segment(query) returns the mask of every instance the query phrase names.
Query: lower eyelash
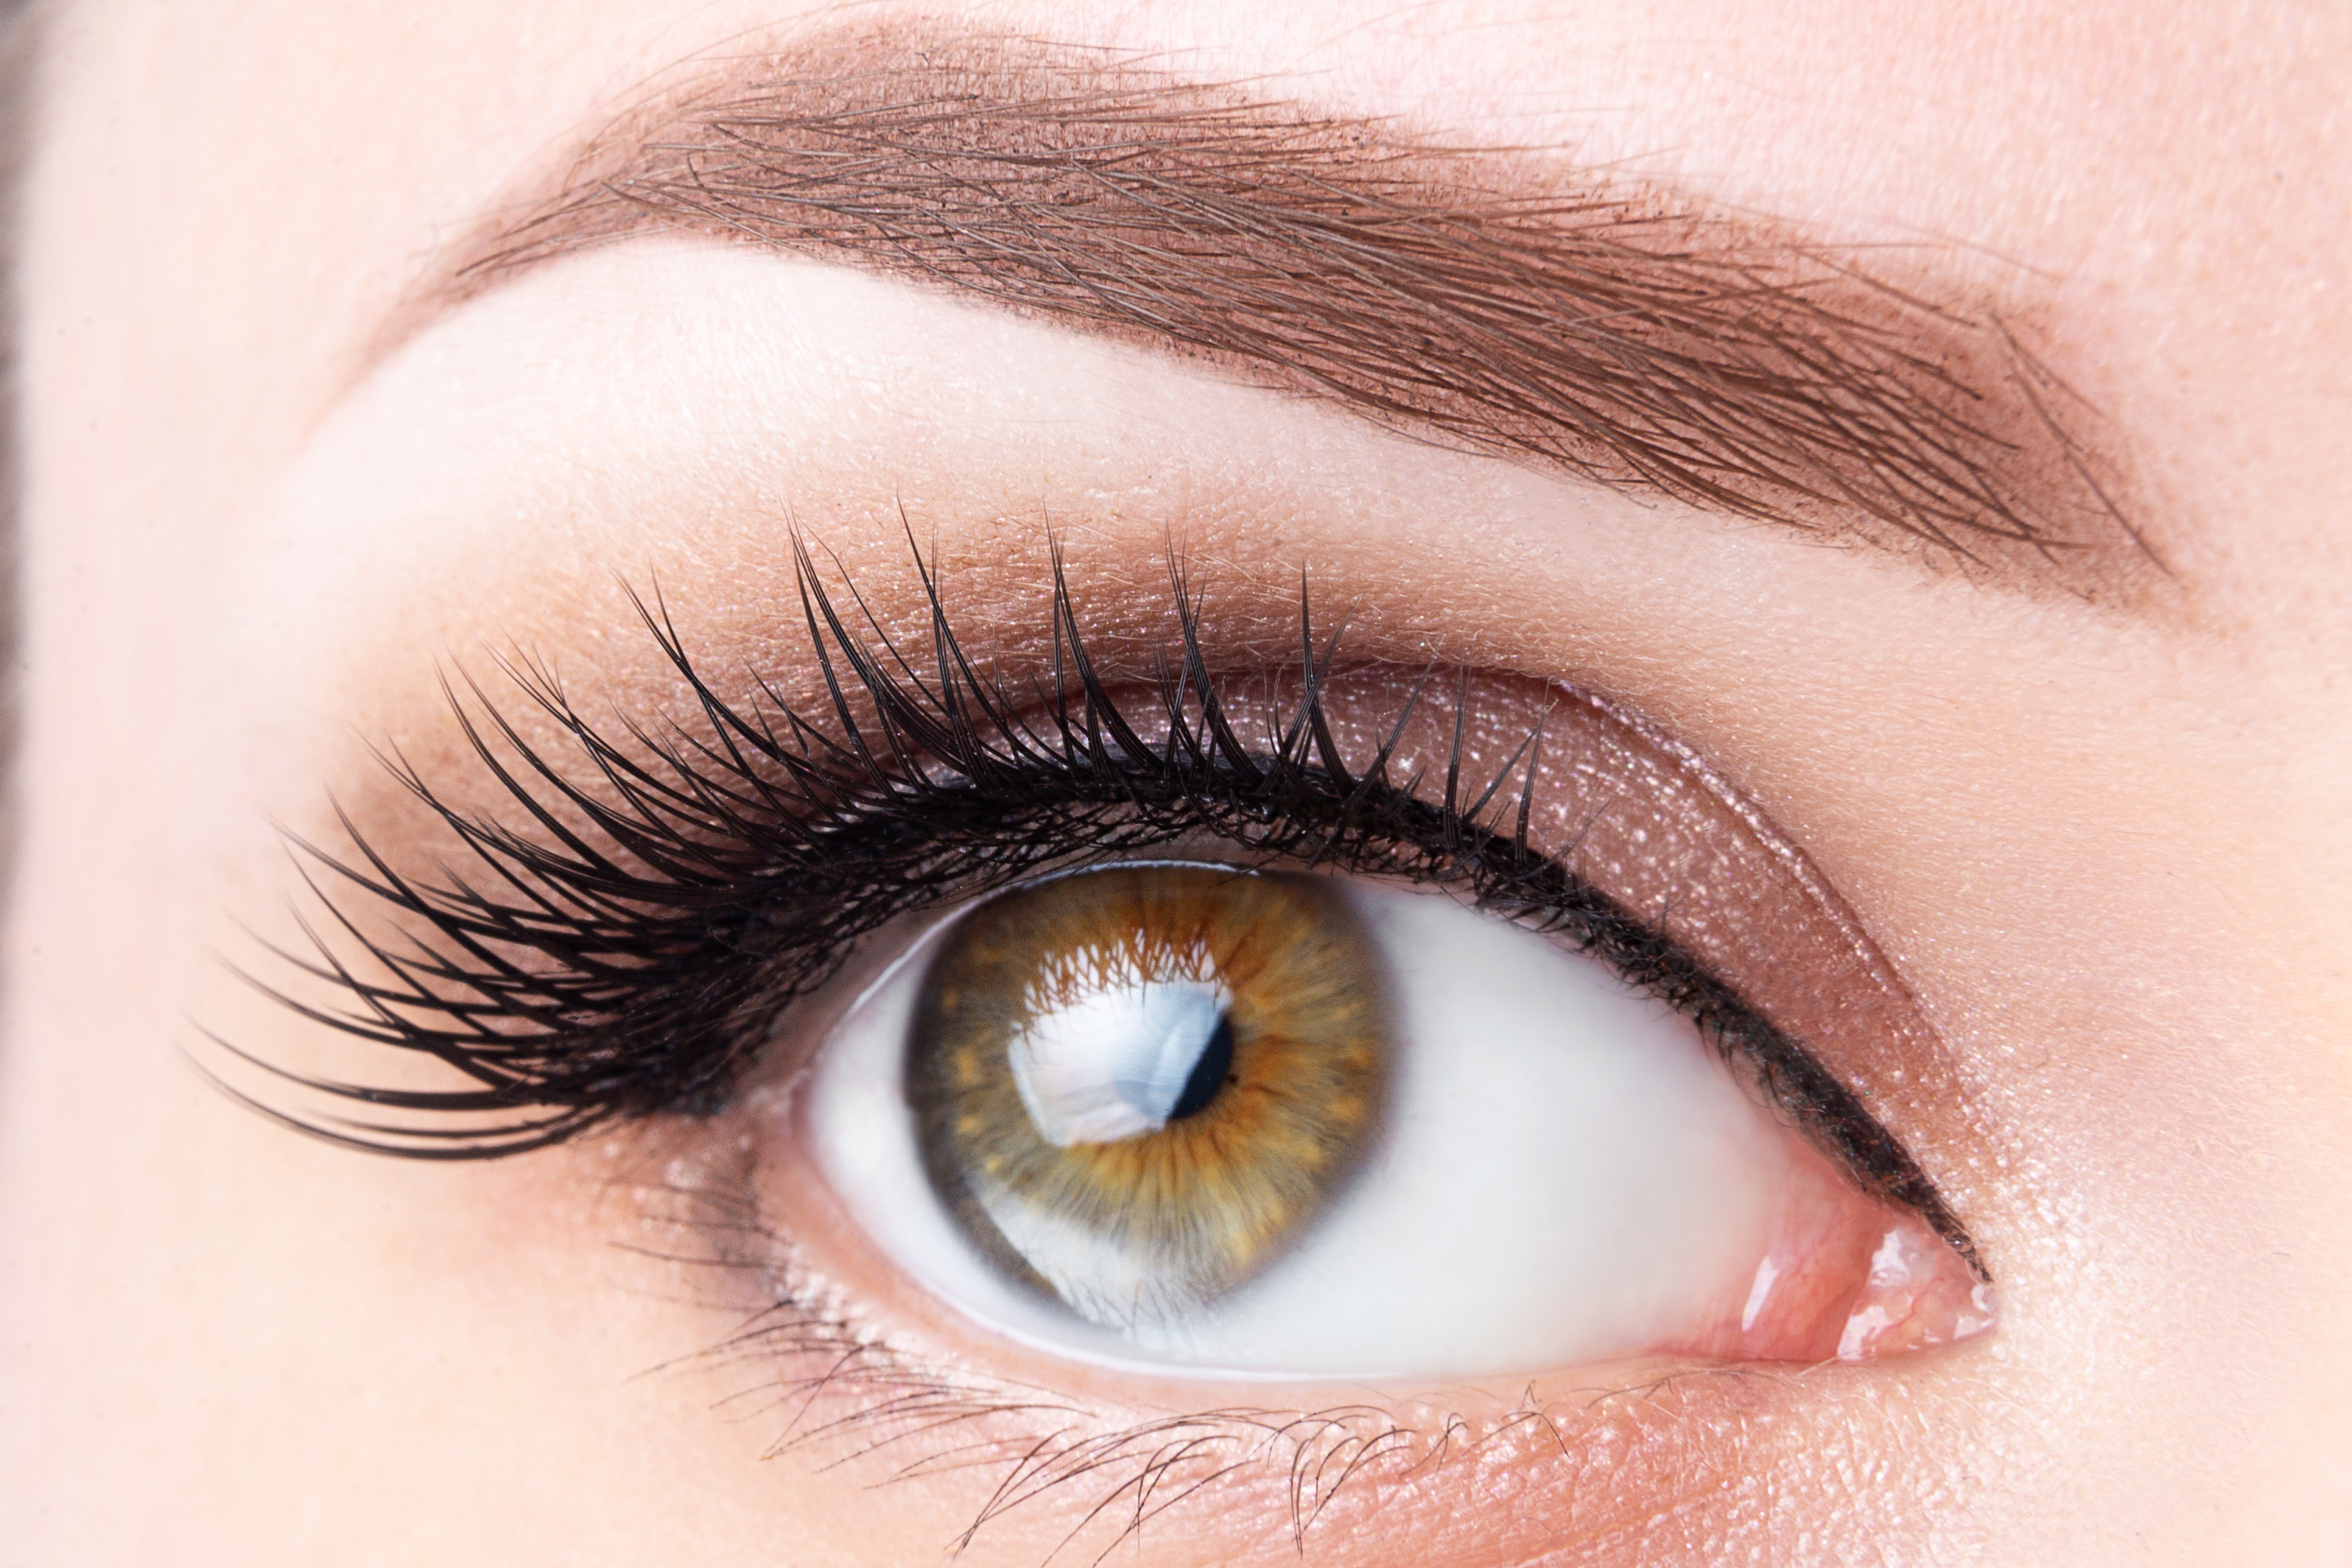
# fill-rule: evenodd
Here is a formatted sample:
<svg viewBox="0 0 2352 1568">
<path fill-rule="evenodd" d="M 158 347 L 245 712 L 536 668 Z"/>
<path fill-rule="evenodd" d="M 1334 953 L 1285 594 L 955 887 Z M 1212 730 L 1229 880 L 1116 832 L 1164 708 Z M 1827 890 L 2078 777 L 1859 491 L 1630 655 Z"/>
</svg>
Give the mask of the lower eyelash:
<svg viewBox="0 0 2352 1568">
<path fill-rule="evenodd" d="M 676 1375 L 754 1368 L 761 1380 L 720 1397 L 718 1407 L 734 1420 L 774 1424 L 761 1458 L 815 1457 L 821 1468 L 872 1466 L 877 1486 L 959 1473 L 979 1475 L 988 1492 L 961 1532 L 940 1544 L 951 1556 L 971 1548 L 985 1532 L 1045 1508 L 1068 1526 L 1063 1547 L 1085 1536 L 1097 1563 L 1164 1517 L 1179 1523 L 1186 1508 L 1229 1503 L 1232 1490 L 1276 1491 L 1294 1552 L 1303 1552 L 1318 1526 L 1329 1531 L 1336 1504 L 1353 1494 L 1375 1511 L 1396 1490 L 1466 1466 L 1621 1464 L 1628 1433 L 1691 1418 L 1680 1404 L 1696 1385 L 1786 1382 L 1797 1375 L 1745 1365 L 1679 1366 L 1638 1381 L 1584 1387 L 1546 1400 L 1530 1383 L 1518 1400 L 1474 1416 L 1441 1402 L 1418 1417 L 1368 1401 L 1313 1408 L 1238 1406 L 1142 1415 L 1096 1408 L 1047 1389 L 961 1373 L 871 1333 L 827 1304 L 827 1291 L 796 1267 L 791 1241 L 766 1223 L 748 1180 L 731 1176 L 653 1190 L 671 1211 L 660 1221 L 681 1237 L 677 1249 L 631 1249 L 698 1271 L 717 1264 L 765 1299 L 719 1342 L 656 1370 Z"/>
</svg>

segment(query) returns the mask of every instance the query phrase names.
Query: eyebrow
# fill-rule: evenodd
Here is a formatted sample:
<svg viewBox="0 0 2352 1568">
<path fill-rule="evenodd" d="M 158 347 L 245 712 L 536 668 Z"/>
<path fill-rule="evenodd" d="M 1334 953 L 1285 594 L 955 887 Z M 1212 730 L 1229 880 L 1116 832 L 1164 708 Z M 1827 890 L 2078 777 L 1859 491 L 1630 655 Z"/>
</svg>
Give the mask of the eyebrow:
<svg viewBox="0 0 2352 1568">
<path fill-rule="evenodd" d="M 1450 145 L 1387 119 L 1335 114 L 1233 83 L 1193 83 L 1106 50 L 897 27 L 701 63 L 581 141 L 540 192 L 509 203 L 451 251 L 423 298 L 433 311 L 578 248 L 651 232 L 697 232 L 907 278 L 1097 334 L 1175 351 L 1441 444 L 1543 464 L 1608 488 L 1792 529 L 1824 542 L 1884 545 L 1980 581 L 2054 585 L 2094 600 L 2126 597 L 2162 564 L 2120 499 L 2129 491 L 2101 421 L 2027 346 L 2031 308 L 1932 272 L 1940 246 L 1885 248 L 1916 275 L 1893 276 L 1770 218 L 1713 210 L 1670 187 L 1578 168 L 1536 150 Z"/>
</svg>

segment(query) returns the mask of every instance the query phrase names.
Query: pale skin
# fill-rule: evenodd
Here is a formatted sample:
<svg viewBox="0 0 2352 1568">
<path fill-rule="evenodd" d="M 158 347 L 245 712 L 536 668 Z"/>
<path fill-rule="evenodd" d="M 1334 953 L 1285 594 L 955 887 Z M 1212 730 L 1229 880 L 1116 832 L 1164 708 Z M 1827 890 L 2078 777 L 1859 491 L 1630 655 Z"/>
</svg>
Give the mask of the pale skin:
<svg viewBox="0 0 2352 1568">
<path fill-rule="evenodd" d="M 1452 1561 L 2323 1564 L 2352 1553 L 2352 516 L 2344 451 L 2352 223 L 2340 99 L 2352 21 L 2336 6 L 1424 5 L 953 6 L 933 24 L 1144 51 L 1189 74 L 1642 173 L 1835 245 L 1930 251 L 1948 273 L 2032 300 L 2041 353 L 2095 413 L 2164 570 L 2105 597 L 1975 580 L 1898 550 L 1840 547 L 1417 442 L 1178 359 L 835 267 L 693 237 L 633 237 L 415 318 L 442 252 L 677 62 L 894 13 L 639 0 L 390 6 L 86 3 L 47 18 L 17 235 L 23 632 L 0 1121 L 0 1561 L 16 1563 L 940 1562 L 996 1481 L 806 1448 L 769 1458 L 782 1421 L 741 1396 L 776 1375 L 750 1362 L 654 1372 L 727 1337 L 730 1312 L 641 1255 L 645 1173 L 712 1156 L 677 1120 L 503 1163 L 441 1167 L 370 1158 L 296 1136 L 215 1093 L 188 1060 L 208 1030 L 272 1061 L 331 1068 L 336 1041 L 241 988 L 221 956 L 290 928 L 281 824 L 317 832 L 329 792 L 397 817 L 365 748 L 389 737 L 428 764 L 452 751 L 436 673 L 520 642 L 625 709 L 673 695 L 626 621 L 615 578 L 658 581 L 725 663 L 807 684 L 782 518 L 820 532 L 893 616 L 915 615 L 901 507 L 976 604 L 1007 625 L 1035 611 L 1049 517 L 1115 611 L 1176 537 L 1279 617 L 1305 567 L 1390 651 L 1603 690 L 1670 728 L 1800 842 L 1894 963 L 1949 1055 L 1959 1108 L 1904 1129 L 1997 1266 L 1997 1331 L 1948 1351 L 1773 1379 L 1746 1404 L 1678 1405 L 1624 1369 L 1535 1368 L 1486 1387 L 1302 1391 L 1299 1407 L 1379 1398 L 1420 1420 L 1617 1398 L 1637 1455 L 1517 1449 L 1367 1488 L 1295 1543 L 1277 1472 L 1116 1547 L 1134 1563 Z M 986 1372 L 1132 1412 L 1234 1403 L 994 1345 L 895 1275 L 787 1150 L 767 1166 L 801 1240 L 857 1314 Z M 970 1561 L 1039 1562 L 1101 1497 L 1072 1487 L 982 1531 Z"/>
</svg>

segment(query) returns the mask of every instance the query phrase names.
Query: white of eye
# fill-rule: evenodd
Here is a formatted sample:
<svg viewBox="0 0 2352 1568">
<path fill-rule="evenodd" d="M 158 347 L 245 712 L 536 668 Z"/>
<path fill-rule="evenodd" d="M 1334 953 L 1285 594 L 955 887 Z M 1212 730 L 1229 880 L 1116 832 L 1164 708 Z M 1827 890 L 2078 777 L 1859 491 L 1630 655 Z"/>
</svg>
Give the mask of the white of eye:
<svg viewBox="0 0 2352 1568">
<path fill-rule="evenodd" d="M 806 1124 L 826 1177 L 879 1246 L 928 1289 L 992 1330 L 1058 1354 L 1172 1371 L 1248 1376 L 1477 1375 L 1542 1370 L 1634 1352 L 1696 1327 L 1730 1280 L 1744 1280 L 1765 1249 L 1786 1160 L 1784 1135 L 1708 1051 L 1690 1022 L 1591 960 L 1436 894 L 1360 882 L 1349 893 L 1381 950 L 1397 1009 L 1398 1049 L 1383 1128 L 1363 1167 L 1280 1262 L 1199 1316 L 1146 1321 L 1120 1333 L 1087 1322 L 1012 1285 L 959 1231 L 927 1179 L 903 1083 L 907 1032 L 937 926 L 857 998 L 826 1044 L 807 1087 Z M 1194 1058 L 1213 996 L 1171 998 L 1166 1019 L 1129 1004 L 1122 1022 L 1135 1057 Z M 1100 1071 L 1067 1102 L 1149 1113 Z"/>
</svg>

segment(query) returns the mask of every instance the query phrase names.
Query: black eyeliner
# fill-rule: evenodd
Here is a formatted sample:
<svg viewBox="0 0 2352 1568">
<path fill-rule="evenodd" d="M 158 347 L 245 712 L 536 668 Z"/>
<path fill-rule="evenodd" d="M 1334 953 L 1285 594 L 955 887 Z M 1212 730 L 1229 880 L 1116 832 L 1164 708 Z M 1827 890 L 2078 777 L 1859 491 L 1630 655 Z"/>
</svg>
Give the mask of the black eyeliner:
<svg viewBox="0 0 2352 1568">
<path fill-rule="evenodd" d="M 922 671 L 864 614 L 877 647 L 858 637 L 795 540 L 801 601 L 834 728 L 821 727 L 761 683 L 757 704 L 730 705 L 698 675 L 667 611 L 631 594 L 645 626 L 699 706 L 705 733 L 623 724 L 617 739 L 582 716 L 544 668 L 520 660 L 503 668 L 592 766 L 585 784 L 535 751 L 475 681 L 447 694 L 468 746 L 528 821 L 521 831 L 446 804 L 411 766 L 387 758 L 398 779 L 473 856 L 472 873 L 427 884 L 402 873 L 344 817 L 349 855 L 295 841 L 316 886 L 338 884 L 367 906 L 365 920 L 325 899 L 361 967 L 317 936 L 314 953 L 278 955 L 340 994 L 343 1006 L 316 1006 L 256 980 L 289 1006 L 352 1038 L 437 1059 L 472 1084 L 432 1092 L 319 1079 L 272 1068 L 283 1080 L 370 1110 L 302 1114 L 232 1090 L 274 1119 L 338 1144 L 417 1159 L 485 1159 L 551 1145 L 615 1121 L 723 1110 L 789 1009 L 826 984 L 859 940 L 911 911 L 1000 889 L 1055 867 L 1106 862 L 1182 840 L 1219 840 L 1224 852 L 1451 888 L 1476 905 L 1583 952 L 1677 1010 L 1872 1197 L 1915 1212 L 1984 1276 L 1972 1239 L 1907 1150 L 1837 1078 L 1717 974 L 1566 865 L 1529 846 L 1528 819 L 1543 737 L 1539 723 L 1473 799 L 1463 775 L 1465 673 L 1440 799 L 1389 778 L 1389 763 L 1427 684 L 1414 688 L 1370 767 L 1349 770 L 1333 737 L 1322 695 L 1341 639 L 1317 643 L 1303 589 L 1298 612 L 1304 684 L 1262 748 L 1244 743 L 1220 701 L 1201 636 L 1201 601 L 1171 563 L 1180 641 L 1143 699 L 1111 689 L 1081 636 L 1058 549 L 1054 561 L 1052 667 L 1023 701 L 976 668 L 951 629 L 936 583 L 920 559 L 934 644 Z"/>
</svg>

